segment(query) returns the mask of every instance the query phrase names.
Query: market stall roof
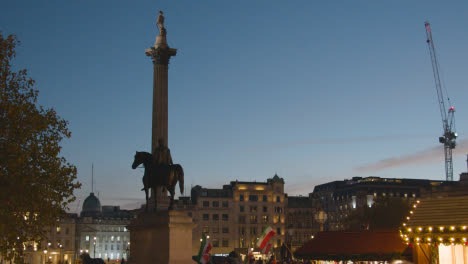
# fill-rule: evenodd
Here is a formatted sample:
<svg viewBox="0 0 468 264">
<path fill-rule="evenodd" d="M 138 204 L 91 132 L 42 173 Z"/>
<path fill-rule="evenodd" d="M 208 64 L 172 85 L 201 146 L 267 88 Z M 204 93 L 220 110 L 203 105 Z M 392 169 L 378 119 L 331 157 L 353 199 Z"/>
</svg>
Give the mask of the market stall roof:
<svg viewBox="0 0 468 264">
<path fill-rule="evenodd" d="M 302 257 L 319 259 L 316 257 L 330 256 L 326 259 L 333 259 L 333 255 L 346 259 L 346 256 L 352 256 L 365 255 L 388 256 L 394 254 L 402 254 L 408 246 L 403 241 L 397 229 L 378 229 L 380 230 L 364 231 L 357 231 L 353 232 L 349 231 L 340 231 L 320 232 L 312 239 L 307 242 L 295 252 L 295 256 Z"/>
<path fill-rule="evenodd" d="M 418 203 L 416 205 L 406 224 L 407 227 L 413 227 L 417 228 L 422 227 L 422 228 L 432 226 L 430 227 L 449 226 L 468 226 L 468 196 L 455 196 L 453 197 L 449 197 L 435 198 L 422 200 Z"/>
</svg>

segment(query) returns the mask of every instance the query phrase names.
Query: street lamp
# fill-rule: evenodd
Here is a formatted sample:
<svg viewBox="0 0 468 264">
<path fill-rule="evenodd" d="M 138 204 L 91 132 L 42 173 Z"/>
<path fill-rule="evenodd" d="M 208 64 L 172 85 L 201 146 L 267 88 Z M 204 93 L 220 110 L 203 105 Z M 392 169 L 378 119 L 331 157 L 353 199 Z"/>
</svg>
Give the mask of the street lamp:
<svg viewBox="0 0 468 264">
<path fill-rule="evenodd" d="M 93 243 L 94 247 L 93 254 L 93 258 L 95 258 L 95 254 L 96 242 L 97 239 L 95 235 L 93 238 L 94 242 Z"/>
<path fill-rule="evenodd" d="M 48 251 L 46 250 L 42 251 L 44 252 L 44 264 L 46 264 L 47 254 Z"/>
</svg>

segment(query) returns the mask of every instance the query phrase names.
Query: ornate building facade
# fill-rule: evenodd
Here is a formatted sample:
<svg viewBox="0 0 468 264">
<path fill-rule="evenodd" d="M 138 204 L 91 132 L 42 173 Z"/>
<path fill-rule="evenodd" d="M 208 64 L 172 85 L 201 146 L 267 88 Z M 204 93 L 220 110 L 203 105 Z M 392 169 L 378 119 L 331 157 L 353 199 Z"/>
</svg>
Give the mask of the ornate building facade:
<svg viewBox="0 0 468 264">
<path fill-rule="evenodd" d="M 187 206 L 190 202 L 183 202 L 179 199 L 178 206 L 179 210 L 186 210 L 196 225 L 193 231 L 192 251 L 195 255 L 200 245 L 200 240 L 203 233 L 209 235 L 213 246 L 212 254 L 227 254 L 232 251 L 245 252 L 250 247 L 255 247 L 256 241 L 268 224 L 277 232 L 272 242 L 272 246 L 277 249 L 284 242 L 285 236 L 287 196 L 284 192 L 284 179 L 276 175 L 265 182 L 249 182 L 233 181 L 228 185 L 224 185 L 222 189 L 209 189 L 198 186 L 193 187 L 191 192 L 191 205 Z"/>
</svg>

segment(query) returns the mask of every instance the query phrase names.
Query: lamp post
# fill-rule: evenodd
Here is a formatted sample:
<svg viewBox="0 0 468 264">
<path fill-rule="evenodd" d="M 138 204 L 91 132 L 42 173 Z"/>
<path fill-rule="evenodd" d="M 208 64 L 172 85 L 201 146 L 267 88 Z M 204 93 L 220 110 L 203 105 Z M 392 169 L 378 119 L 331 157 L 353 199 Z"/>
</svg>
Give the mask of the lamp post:
<svg viewBox="0 0 468 264">
<path fill-rule="evenodd" d="M 128 261 L 130 257 L 130 242 L 127 242 L 127 246 L 126 253 L 127 251 L 127 256 L 126 257 Z"/>
<path fill-rule="evenodd" d="M 93 252 L 93 258 L 95 258 L 95 254 L 96 244 L 97 237 L 95 235 L 93 238 L 94 241 L 93 242 L 94 247 Z"/>
<path fill-rule="evenodd" d="M 44 264 L 46 264 L 47 258 L 47 252 L 49 251 L 45 250 L 43 251 L 44 255 Z"/>
<path fill-rule="evenodd" d="M 320 225 L 320 230 L 321 232 L 324 231 L 324 223 L 325 223 L 327 219 L 327 214 L 322 210 L 324 209 L 320 209 L 315 215 L 315 219 Z"/>
</svg>

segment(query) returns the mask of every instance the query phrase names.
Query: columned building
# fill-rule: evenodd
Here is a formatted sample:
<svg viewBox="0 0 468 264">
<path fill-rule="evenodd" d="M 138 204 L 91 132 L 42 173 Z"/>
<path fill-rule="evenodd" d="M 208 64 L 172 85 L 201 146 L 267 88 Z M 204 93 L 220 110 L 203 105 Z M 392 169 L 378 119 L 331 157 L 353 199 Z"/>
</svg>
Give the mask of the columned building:
<svg viewBox="0 0 468 264">
<path fill-rule="evenodd" d="M 120 206 L 101 206 L 99 199 L 92 193 L 84 200 L 81 217 L 77 219 L 76 228 L 76 249 L 77 255 L 86 252 L 93 258 L 101 258 L 107 261 L 114 261 L 124 259 L 127 261 L 130 247 L 130 234 L 126 228 L 133 216 L 131 212 L 124 210 L 120 210 Z"/>
</svg>

